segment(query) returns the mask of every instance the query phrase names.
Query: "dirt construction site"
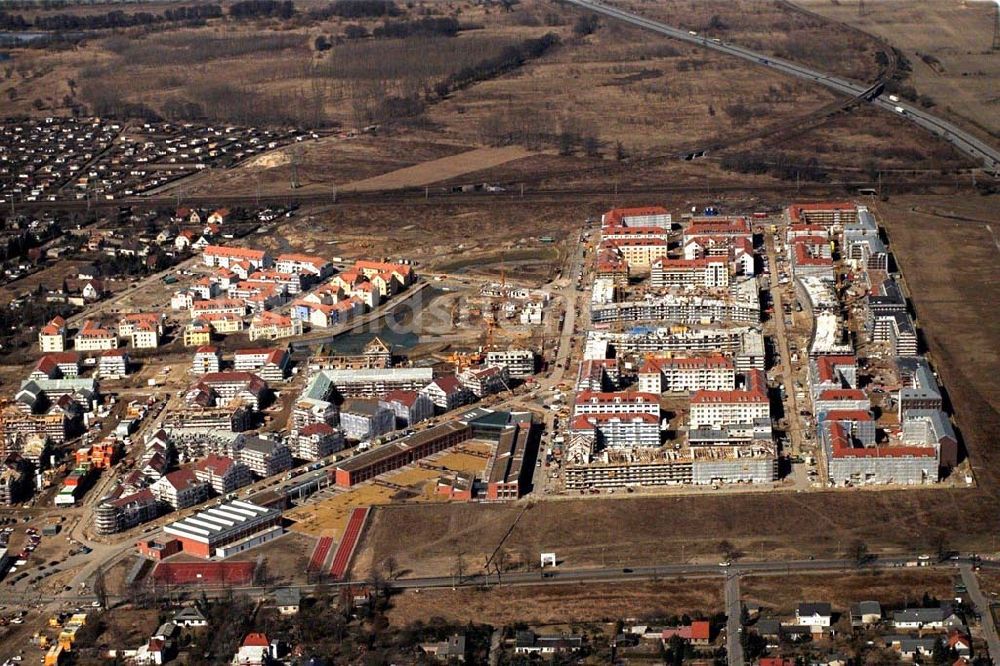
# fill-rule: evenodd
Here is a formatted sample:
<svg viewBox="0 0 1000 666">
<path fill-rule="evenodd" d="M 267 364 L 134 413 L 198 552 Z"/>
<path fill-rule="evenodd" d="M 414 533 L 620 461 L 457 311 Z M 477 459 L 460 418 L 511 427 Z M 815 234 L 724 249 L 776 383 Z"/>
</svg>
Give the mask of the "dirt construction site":
<svg viewBox="0 0 1000 666">
<path fill-rule="evenodd" d="M 411 503 L 446 502 L 449 498 L 437 490 L 437 481 L 443 474 L 459 472 L 474 475 L 483 473 L 491 447 L 488 443 L 473 441 L 463 444 L 460 451 L 451 449 L 383 476 L 374 482 L 366 483 L 347 489 L 328 488 L 323 490 L 315 497 L 286 513 L 285 517 L 295 522 L 290 530 L 314 537 L 327 536 L 339 539 L 354 508 L 404 502 Z"/>
</svg>

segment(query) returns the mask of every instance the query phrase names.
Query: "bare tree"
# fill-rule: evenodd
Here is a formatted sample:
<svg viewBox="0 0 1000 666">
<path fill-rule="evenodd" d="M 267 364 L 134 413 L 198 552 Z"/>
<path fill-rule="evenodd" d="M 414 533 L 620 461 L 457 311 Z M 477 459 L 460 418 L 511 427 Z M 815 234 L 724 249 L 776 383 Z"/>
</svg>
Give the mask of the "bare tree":
<svg viewBox="0 0 1000 666">
<path fill-rule="evenodd" d="M 106 609 L 108 606 L 108 595 L 106 582 L 104 572 L 103 565 L 97 568 L 94 575 L 93 590 L 97 600 L 101 605 L 101 607 Z"/>
<path fill-rule="evenodd" d="M 397 561 L 394 556 L 390 555 L 383 561 L 383 563 L 386 573 L 387 579 L 393 579 L 398 571 L 398 565 Z"/>
</svg>

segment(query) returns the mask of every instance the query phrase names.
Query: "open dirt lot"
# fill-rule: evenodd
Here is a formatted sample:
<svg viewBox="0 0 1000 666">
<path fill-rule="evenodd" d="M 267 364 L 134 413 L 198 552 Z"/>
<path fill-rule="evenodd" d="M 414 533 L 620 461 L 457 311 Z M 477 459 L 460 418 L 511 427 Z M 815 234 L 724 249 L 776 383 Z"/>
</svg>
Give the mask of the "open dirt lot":
<svg viewBox="0 0 1000 666">
<path fill-rule="evenodd" d="M 455 155 L 425 162 L 377 176 L 345 184 L 342 189 L 348 191 L 365 191 L 402 188 L 420 186 L 438 182 L 490 167 L 496 166 L 530 155 L 529 151 L 519 146 L 509 146 L 500 148 L 482 148 L 465 152 Z"/>
<path fill-rule="evenodd" d="M 287 512 L 286 516 L 295 522 L 291 530 L 307 535 L 340 537 L 354 508 L 389 504 L 402 501 L 423 502 L 445 502 L 448 498 L 436 492 L 438 478 L 446 471 L 454 471 L 481 474 L 486 464 L 485 458 L 465 453 L 449 450 L 424 460 L 425 465 L 411 465 L 380 478 L 386 484 L 368 483 L 337 493 L 330 498 L 306 503 Z M 472 451 L 488 452 L 490 448 L 487 443 L 471 442 L 463 446 Z"/>
<path fill-rule="evenodd" d="M 721 610 L 723 605 L 721 580 L 700 579 L 687 581 L 662 581 L 627 584 L 584 584 L 506 587 L 481 590 L 462 588 L 455 590 L 423 590 L 419 593 L 406 592 L 393 597 L 389 617 L 391 623 L 398 626 L 439 615 L 450 621 L 464 622 L 471 617 L 477 621 L 495 626 L 509 625 L 516 622 L 539 624 L 610 621 L 625 617 L 642 619 L 685 614 L 693 616 L 708 615 Z"/>
<path fill-rule="evenodd" d="M 983 138 L 993 137 L 994 141 L 1000 136 L 1000 113 L 996 82 L 1000 72 L 1000 61 L 990 49 L 992 41 L 993 18 L 996 8 L 992 2 L 971 2 L 960 0 L 938 0 L 931 2 L 916 0 L 900 0 L 865 3 L 865 13 L 859 17 L 856 3 L 827 0 L 795 0 L 796 4 L 824 16 L 846 23 L 883 38 L 901 50 L 911 63 L 912 72 L 907 82 L 913 85 L 919 93 L 928 95 L 937 102 L 938 109 L 972 130 L 978 129 Z"/>
<path fill-rule="evenodd" d="M 823 601 L 831 603 L 836 612 L 845 613 L 852 603 L 867 600 L 878 600 L 884 608 L 918 604 L 925 592 L 940 599 L 947 599 L 953 596 L 952 583 L 955 573 L 935 570 L 924 572 L 903 571 L 881 571 L 860 573 L 765 576 L 755 576 L 745 577 L 741 580 L 740 591 L 745 602 L 755 602 L 778 613 L 794 613 L 797 604 L 806 601 Z"/>
</svg>

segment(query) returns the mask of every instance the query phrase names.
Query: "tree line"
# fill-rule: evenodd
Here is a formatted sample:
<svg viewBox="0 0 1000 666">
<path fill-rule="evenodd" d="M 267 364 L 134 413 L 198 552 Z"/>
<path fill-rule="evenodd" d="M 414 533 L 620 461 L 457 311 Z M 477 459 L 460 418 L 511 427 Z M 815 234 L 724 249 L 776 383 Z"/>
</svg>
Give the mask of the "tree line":
<svg viewBox="0 0 1000 666">
<path fill-rule="evenodd" d="M 0 29 L 17 31 L 30 29 L 43 30 L 94 30 L 124 28 L 167 22 L 198 21 L 222 17 L 222 10 L 219 5 L 208 4 L 167 9 L 162 15 L 148 12 L 137 12 L 129 13 L 119 10 L 114 10 L 103 13 L 82 15 L 63 13 L 37 16 L 32 22 L 19 15 L 0 11 Z"/>
<path fill-rule="evenodd" d="M 295 6 L 293 0 L 242 0 L 230 6 L 229 15 L 234 18 L 239 19 L 262 18 L 277 18 L 288 19 L 295 15 Z"/>
<path fill-rule="evenodd" d="M 398 16 L 402 13 L 393 0 L 337 0 L 326 7 L 309 10 L 307 14 L 311 20 L 326 20 L 334 17 L 347 18 L 374 18 Z"/>
<path fill-rule="evenodd" d="M 444 36 L 451 37 L 457 35 L 461 26 L 457 19 L 450 17 L 426 17 L 417 20 L 407 21 L 386 21 L 380 26 L 373 29 L 372 34 L 375 38 L 403 38 L 421 36 Z"/>
</svg>

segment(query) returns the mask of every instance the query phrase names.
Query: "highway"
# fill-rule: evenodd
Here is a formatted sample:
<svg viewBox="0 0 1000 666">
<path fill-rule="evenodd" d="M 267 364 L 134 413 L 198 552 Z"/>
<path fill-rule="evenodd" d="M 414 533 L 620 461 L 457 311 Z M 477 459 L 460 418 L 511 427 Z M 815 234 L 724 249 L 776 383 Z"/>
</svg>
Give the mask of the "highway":
<svg viewBox="0 0 1000 666">
<path fill-rule="evenodd" d="M 834 76 L 785 60 L 722 41 L 717 41 L 690 31 L 678 28 L 592 0 L 567 0 L 570 4 L 680 40 L 745 60 L 800 79 L 813 82 L 850 97 L 862 96 L 872 91 L 872 86 Z M 875 95 L 871 103 L 887 111 L 910 121 L 927 131 L 949 142 L 958 150 L 977 162 L 982 163 L 985 169 L 991 173 L 1000 172 L 1000 151 L 960 128 L 904 101 L 897 102 Z"/>
</svg>

